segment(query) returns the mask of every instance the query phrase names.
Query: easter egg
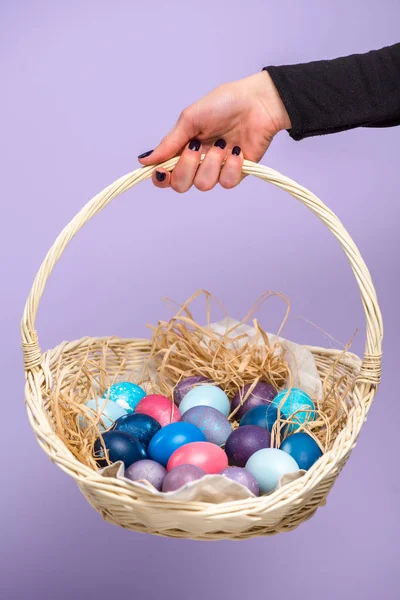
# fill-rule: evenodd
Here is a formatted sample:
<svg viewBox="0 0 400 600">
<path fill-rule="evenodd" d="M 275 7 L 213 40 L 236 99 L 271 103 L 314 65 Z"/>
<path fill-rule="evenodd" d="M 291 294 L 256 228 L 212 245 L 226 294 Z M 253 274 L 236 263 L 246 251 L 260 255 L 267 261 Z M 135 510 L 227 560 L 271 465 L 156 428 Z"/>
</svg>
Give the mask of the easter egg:
<svg viewBox="0 0 400 600">
<path fill-rule="evenodd" d="M 248 394 L 249 389 L 254 384 L 248 384 L 243 387 L 243 389 L 237 392 L 232 400 L 231 411 L 240 406 L 234 416 L 239 421 L 245 413 L 256 406 L 263 405 L 269 405 L 276 395 L 277 393 L 274 387 L 269 383 L 260 381 L 255 386 L 251 393 Z M 245 401 L 246 394 L 247 396 Z"/>
<path fill-rule="evenodd" d="M 208 474 L 217 474 L 228 466 L 228 459 L 226 454 L 221 448 L 214 444 L 207 442 L 194 442 L 182 446 L 173 453 L 170 458 L 167 465 L 167 471 L 184 464 L 194 465 L 201 468 Z"/>
<path fill-rule="evenodd" d="M 112 463 L 119 461 L 123 462 L 126 468 L 137 461 L 147 458 L 147 454 L 143 445 L 139 443 L 137 439 L 125 432 L 115 431 L 107 431 L 102 434 L 101 438 L 97 438 L 94 447 L 94 456 L 99 466 L 104 468 L 108 464 L 105 458 L 104 451 L 104 445 L 110 461 Z"/>
<path fill-rule="evenodd" d="M 250 456 L 261 449 L 270 448 L 270 434 L 267 429 L 254 425 L 247 425 L 238 428 L 231 433 L 226 442 L 225 446 L 225 450 L 229 460 L 230 465 L 244 467 Z"/>
<path fill-rule="evenodd" d="M 125 477 L 133 481 L 147 481 L 159 491 L 161 491 L 163 482 L 167 472 L 163 466 L 153 460 L 143 459 L 131 464 L 125 471 Z"/>
<path fill-rule="evenodd" d="M 210 406 L 221 412 L 226 418 L 229 414 L 230 410 L 230 403 L 228 397 L 222 389 L 216 386 L 210 385 L 201 385 L 191 389 L 183 398 L 180 404 L 180 410 L 182 415 L 188 410 L 196 406 L 203 405 Z"/>
<path fill-rule="evenodd" d="M 123 408 L 129 413 L 134 411 L 137 405 L 142 398 L 146 396 L 146 392 L 139 386 L 130 382 L 122 382 L 120 383 L 115 383 L 108 388 L 103 395 L 103 397 L 115 402 Z"/>
<path fill-rule="evenodd" d="M 235 466 L 231 466 L 223 470 L 220 474 L 242 485 L 251 491 L 255 496 L 259 496 L 259 486 L 257 481 L 253 475 L 250 472 L 243 468 Z"/>
<path fill-rule="evenodd" d="M 182 421 L 191 423 L 199 428 L 204 433 L 206 441 L 222 446 L 232 431 L 231 425 L 226 417 L 221 412 L 210 406 L 201 405 L 188 409 L 182 416 Z"/>
<path fill-rule="evenodd" d="M 293 422 L 287 428 L 288 432 L 292 432 L 298 429 L 298 425 L 307 421 L 314 420 L 316 416 L 314 404 L 309 395 L 303 391 L 297 388 L 293 388 L 290 390 L 283 390 L 277 394 L 268 408 L 267 415 L 267 419 L 268 429 L 271 430 L 278 417 L 278 411 L 282 419 L 287 420 L 291 418 Z"/>
<path fill-rule="evenodd" d="M 141 400 L 136 407 L 135 412 L 139 414 L 146 414 L 151 416 L 159 422 L 162 427 L 170 423 L 176 422 L 180 421 L 181 415 L 179 410 L 171 400 L 163 395 L 151 394 Z"/>
<path fill-rule="evenodd" d="M 277 486 L 281 477 L 286 474 L 298 471 L 299 467 L 296 461 L 288 454 L 282 450 L 271 448 L 265 448 L 254 453 L 247 462 L 245 467 L 256 479 L 259 485 L 261 494 L 272 492 Z"/>
<path fill-rule="evenodd" d="M 186 484 L 193 481 L 201 479 L 206 473 L 200 468 L 194 465 L 188 464 L 182 464 L 175 467 L 168 472 L 163 482 L 162 491 L 165 492 L 170 492 L 179 489 Z"/>
<path fill-rule="evenodd" d="M 110 428 L 117 419 L 128 414 L 125 409 L 113 402 L 102 398 L 97 399 L 91 399 L 84 403 L 85 413 L 89 416 L 86 419 L 84 415 L 79 416 L 78 422 L 81 429 L 85 429 L 95 420 L 100 431 L 103 431 Z M 98 416 L 102 416 L 98 422 Z"/>
<path fill-rule="evenodd" d="M 122 431 L 134 436 L 137 440 L 147 448 L 153 436 L 161 429 L 161 425 L 157 420 L 150 416 L 145 414 L 139 414 L 135 412 L 135 413 L 126 414 L 121 417 L 114 423 L 113 430 L 118 431 Z"/>
<path fill-rule="evenodd" d="M 173 394 L 175 405 L 179 406 L 183 398 L 192 388 L 196 387 L 200 384 L 206 383 L 210 384 L 214 383 L 206 377 L 200 375 L 198 376 L 191 376 L 184 379 L 179 382 L 175 387 Z"/>
<path fill-rule="evenodd" d="M 151 440 L 148 448 L 148 452 L 151 459 L 158 462 L 164 466 L 166 466 L 170 457 L 177 449 L 186 444 L 193 442 L 207 441 L 203 432 L 192 423 L 182 422 L 172 423 L 167 425 L 158 431 Z"/>
<path fill-rule="evenodd" d="M 291 435 L 286 438 L 281 445 L 280 449 L 292 456 L 297 463 L 300 469 L 308 470 L 322 455 L 322 451 L 316 441 L 309 435 L 303 432 L 299 432 Z"/>
<path fill-rule="evenodd" d="M 266 429 L 267 427 L 267 415 L 268 405 L 260 405 L 254 407 L 246 412 L 243 416 L 240 421 L 240 426 L 251 425 L 256 425 L 262 427 Z"/>
</svg>

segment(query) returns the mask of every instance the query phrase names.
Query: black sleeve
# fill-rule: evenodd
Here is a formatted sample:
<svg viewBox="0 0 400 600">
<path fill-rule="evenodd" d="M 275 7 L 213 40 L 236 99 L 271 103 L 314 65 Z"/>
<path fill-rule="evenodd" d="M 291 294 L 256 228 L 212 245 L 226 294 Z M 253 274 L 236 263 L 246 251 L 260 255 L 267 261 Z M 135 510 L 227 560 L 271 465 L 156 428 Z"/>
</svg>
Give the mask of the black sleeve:
<svg viewBox="0 0 400 600">
<path fill-rule="evenodd" d="M 400 43 L 364 54 L 357 54 L 331 60 L 325 60 L 296 65 L 274 66 L 265 67 L 275 84 L 288 112 L 292 125 L 289 133 L 293 139 L 298 140 L 307 137 L 337 132 L 363 126 L 372 127 L 383 127 L 400 125 Z"/>
</svg>

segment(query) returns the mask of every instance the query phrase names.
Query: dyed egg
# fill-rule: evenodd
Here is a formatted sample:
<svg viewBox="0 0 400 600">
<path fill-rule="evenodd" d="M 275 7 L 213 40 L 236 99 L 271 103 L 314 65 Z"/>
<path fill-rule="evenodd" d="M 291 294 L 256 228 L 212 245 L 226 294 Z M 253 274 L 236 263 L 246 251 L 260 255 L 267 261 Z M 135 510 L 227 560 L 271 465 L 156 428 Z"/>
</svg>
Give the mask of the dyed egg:
<svg viewBox="0 0 400 600">
<path fill-rule="evenodd" d="M 180 421 L 181 415 L 179 410 L 170 399 L 162 395 L 154 394 L 147 396 L 140 401 L 136 407 L 136 413 L 141 414 L 146 414 L 153 417 L 155 419 L 160 423 L 161 427 L 171 423 Z"/>
<path fill-rule="evenodd" d="M 299 432 L 291 435 L 286 438 L 281 445 L 280 449 L 292 456 L 297 463 L 300 469 L 308 470 L 322 455 L 322 451 L 316 441 L 309 435 L 303 432 Z"/>
<path fill-rule="evenodd" d="M 128 414 L 125 409 L 113 402 L 102 398 L 90 399 L 84 404 L 86 412 L 90 418 L 85 418 L 85 415 L 80 415 L 78 421 L 80 429 L 86 429 L 91 423 L 93 419 L 97 419 L 98 415 L 100 415 L 101 419 L 98 423 L 98 427 L 100 431 L 103 431 L 110 428 L 117 419 Z"/>
<path fill-rule="evenodd" d="M 206 473 L 200 468 L 194 465 L 188 464 L 182 464 L 170 470 L 167 474 L 163 482 L 162 491 L 165 492 L 170 492 L 179 489 L 186 484 L 193 481 L 201 479 Z"/>
<path fill-rule="evenodd" d="M 235 466 L 233 466 L 223 470 L 220 474 L 242 485 L 251 491 L 255 496 L 259 496 L 259 486 L 257 481 L 253 475 L 250 472 L 243 468 Z"/>
<path fill-rule="evenodd" d="M 251 393 L 248 396 L 246 400 L 244 400 L 252 384 L 248 384 L 243 387 L 243 389 L 237 392 L 232 400 L 231 411 L 240 406 L 234 416 L 239 421 L 245 413 L 256 406 L 262 405 L 266 405 L 268 406 L 277 394 L 276 390 L 271 384 L 260 381 L 255 386 Z"/>
<path fill-rule="evenodd" d="M 297 388 L 293 388 L 290 390 L 282 390 L 274 399 L 270 405 L 267 412 L 267 419 L 268 429 L 271 430 L 278 417 L 278 410 L 282 419 L 287 420 L 291 418 L 293 422 L 287 428 L 287 432 L 292 432 L 298 429 L 298 425 L 307 421 L 314 420 L 316 416 L 314 404 L 309 395 L 303 391 Z M 287 396 L 286 400 L 283 399 Z"/>
<path fill-rule="evenodd" d="M 206 406 L 202 405 L 191 408 L 182 415 L 182 421 L 191 423 L 200 429 L 204 433 L 206 441 L 222 446 L 232 431 L 231 425 L 226 417 L 221 412 L 210 406 Z"/>
<path fill-rule="evenodd" d="M 251 455 L 261 449 L 270 447 L 270 434 L 267 429 L 253 425 L 249 425 L 240 427 L 233 431 L 226 441 L 225 450 L 230 464 L 235 466 L 244 467 Z"/>
<path fill-rule="evenodd" d="M 254 407 L 246 412 L 243 416 L 240 421 L 240 426 L 251 425 L 256 425 L 267 429 L 267 415 L 268 405 L 260 405 Z"/>
<path fill-rule="evenodd" d="M 126 414 L 118 419 L 114 424 L 113 430 L 126 432 L 133 436 L 142 444 L 147 448 L 153 436 L 161 429 L 161 425 L 157 420 L 150 416 L 145 414 L 139 414 L 135 412 L 135 413 Z"/>
<path fill-rule="evenodd" d="M 161 465 L 153 460 L 143 459 L 132 464 L 125 470 L 125 477 L 133 481 L 147 481 L 159 491 L 161 491 L 164 479 L 167 473 L 166 469 Z"/>
<path fill-rule="evenodd" d="M 277 486 L 281 477 L 286 474 L 298 471 L 299 467 L 296 461 L 288 454 L 279 449 L 267 448 L 255 452 L 248 460 L 245 467 L 256 479 L 259 485 L 261 494 L 272 492 Z"/>
<path fill-rule="evenodd" d="M 123 462 L 126 468 L 137 461 L 147 458 L 147 454 L 143 445 L 139 443 L 137 439 L 125 432 L 115 431 L 107 431 L 102 434 L 101 438 L 97 438 L 94 447 L 94 456 L 99 466 L 104 468 L 108 464 L 105 458 L 104 451 L 104 445 L 110 461 L 112 463 L 119 461 Z"/>
<path fill-rule="evenodd" d="M 146 396 L 146 392 L 139 386 L 130 382 L 123 382 L 119 383 L 116 383 L 110 386 L 102 396 L 116 403 L 126 410 L 129 413 L 134 411 L 140 400 Z"/>
<path fill-rule="evenodd" d="M 175 387 L 173 394 L 175 405 L 179 406 L 183 398 L 192 388 L 196 387 L 200 384 L 206 383 L 210 384 L 214 383 L 206 377 L 202 376 L 192 376 L 184 379 L 179 382 Z"/>
<path fill-rule="evenodd" d="M 229 414 L 230 410 L 230 403 L 228 397 L 222 389 L 216 386 L 210 385 L 202 385 L 193 388 L 185 395 L 180 404 L 180 410 L 182 415 L 188 410 L 195 406 L 204 405 L 209 406 L 221 412 L 226 418 Z"/>
<path fill-rule="evenodd" d="M 172 423 L 167 425 L 158 431 L 151 440 L 148 448 L 148 452 L 151 459 L 158 462 L 164 466 L 166 466 L 171 455 L 179 448 L 184 445 L 189 443 L 207 441 L 203 432 L 192 423 L 182 422 Z"/>
<path fill-rule="evenodd" d="M 228 466 L 228 459 L 226 454 L 221 448 L 214 444 L 207 442 L 194 442 L 182 446 L 173 453 L 170 458 L 167 465 L 167 472 L 180 465 L 194 465 L 203 469 L 206 474 L 217 474 Z"/>
</svg>

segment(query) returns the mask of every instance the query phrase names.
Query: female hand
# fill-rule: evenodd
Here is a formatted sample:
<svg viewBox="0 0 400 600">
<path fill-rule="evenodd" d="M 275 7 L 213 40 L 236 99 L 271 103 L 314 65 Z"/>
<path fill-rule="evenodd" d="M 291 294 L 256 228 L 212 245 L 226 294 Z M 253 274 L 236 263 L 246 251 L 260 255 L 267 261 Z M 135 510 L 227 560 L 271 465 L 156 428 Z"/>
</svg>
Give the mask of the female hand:
<svg viewBox="0 0 400 600">
<path fill-rule="evenodd" d="M 186 192 L 194 184 L 197 189 L 204 191 L 212 189 L 218 182 L 226 189 L 235 187 L 241 180 L 241 170 L 243 158 L 258 162 L 267 150 L 275 134 L 281 130 L 291 128 L 290 120 L 284 105 L 268 72 L 264 71 L 244 79 L 220 86 L 194 104 L 183 110 L 177 122 L 171 131 L 153 151 L 146 152 L 137 158 L 144 165 L 156 164 L 180 154 L 180 158 L 172 174 L 161 168 L 153 174 L 153 183 L 158 187 L 164 188 L 170 186 L 177 192 Z M 199 166 L 201 153 L 207 153 L 203 163 Z M 220 169 L 225 158 L 225 165 Z"/>
</svg>

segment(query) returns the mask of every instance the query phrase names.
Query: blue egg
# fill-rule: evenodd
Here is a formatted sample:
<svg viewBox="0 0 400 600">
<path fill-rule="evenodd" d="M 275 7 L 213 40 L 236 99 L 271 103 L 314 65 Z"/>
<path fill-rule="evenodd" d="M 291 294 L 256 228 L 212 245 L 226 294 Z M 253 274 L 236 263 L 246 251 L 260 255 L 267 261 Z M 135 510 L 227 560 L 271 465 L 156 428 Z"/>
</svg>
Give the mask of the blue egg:
<svg viewBox="0 0 400 600">
<path fill-rule="evenodd" d="M 164 466 L 166 466 L 170 457 L 177 449 L 186 444 L 193 442 L 205 442 L 206 438 L 203 432 L 197 427 L 190 423 L 180 421 L 175 423 L 168 424 L 158 431 L 151 440 L 148 448 L 148 452 L 151 459 L 159 463 Z"/>
<path fill-rule="evenodd" d="M 210 406 L 200 405 L 189 409 L 182 415 L 182 421 L 190 423 L 199 428 L 204 434 L 208 442 L 221 446 L 225 443 L 227 439 L 232 432 L 232 427 L 228 420 L 221 412 Z"/>
<path fill-rule="evenodd" d="M 116 403 L 126 410 L 129 413 L 133 412 L 140 400 L 146 396 L 146 392 L 139 386 L 130 382 L 123 382 L 119 383 L 116 383 L 110 386 L 102 396 Z"/>
<path fill-rule="evenodd" d="M 267 429 L 267 412 L 269 405 L 260 405 L 254 407 L 248 411 L 244 414 L 240 421 L 240 426 L 251 425 L 256 425 Z"/>
<path fill-rule="evenodd" d="M 133 436 L 142 444 L 147 448 L 152 438 L 161 428 L 160 423 L 154 418 L 148 415 L 139 413 L 129 413 L 131 414 L 126 414 L 118 419 L 114 424 L 113 430 L 126 432 Z"/>
<path fill-rule="evenodd" d="M 319 446 L 311 436 L 304 432 L 300 432 L 291 435 L 286 438 L 279 448 L 291 455 L 296 461 L 300 469 L 308 470 L 322 455 L 322 452 Z"/>
<path fill-rule="evenodd" d="M 221 412 L 226 418 L 229 414 L 230 410 L 230 403 L 228 397 L 222 389 L 216 386 L 210 385 L 201 385 L 191 389 L 186 395 L 185 395 L 180 404 L 179 408 L 182 415 L 188 410 L 196 406 L 202 405 L 209 406 Z"/>
<path fill-rule="evenodd" d="M 114 431 L 107 431 L 102 434 L 101 438 L 97 438 L 94 445 L 94 456 L 98 465 L 104 467 L 108 464 L 104 455 L 104 445 L 107 453 L 108 458 L 111 463 L 122 461 L 127 469 L 132 464 L 139 460 L 146 459 L 147 455 L 146 451 L 143 445 L 139 443 L 137 439 L 126 432 Z"/>
<path fill-rule="evenodd" d="M 277 486 L 281 477 L 286 474 L 298 471 L 299 467 L 294 458 L 285 452 L 279 449 L 269 448 L 265 448 L 259 450 L 250 456 L 244 468 L 251 473 L 258 482 L 261 494 L 269 493 L 273 491 Z"/>
<path fill-rule="evenodd" d="M 116 420 L 128 414 L 124 408 L 109 400 L 102 398 L 97 399 L 91 399 L 86 402 L 84 406 L 86 407 L 85 411 L 88 415 L 88 419 L 84 415 L 80 415 L 78 421 L 79 427 L 84 430 L 91 424 L 92 419 L 96 419 L 97 415 L 101 416 L 98 426 L 99 430 L 103 431 L 110 428 Z"/>
<path fill-rule="evenodd" d="M 315 407 L 313 402 L 308 394 L 297 388 L 293 388 L 290 390 L 281 390 L 272 401 L 268 408 L 267 415 L 267 421 L 268 429 L 271 430 L 278 417 L 278 412 L 280 412 L 281 419 L 287 420 L 291 417 L 293 422 L 287 428 L 287 432 L 292 432 L 298 429 L 299 425 L 295 423 L 301 424 L 316 418 Z M 286 401 L 283 400 L 287 396 Z"/>
</svg>

